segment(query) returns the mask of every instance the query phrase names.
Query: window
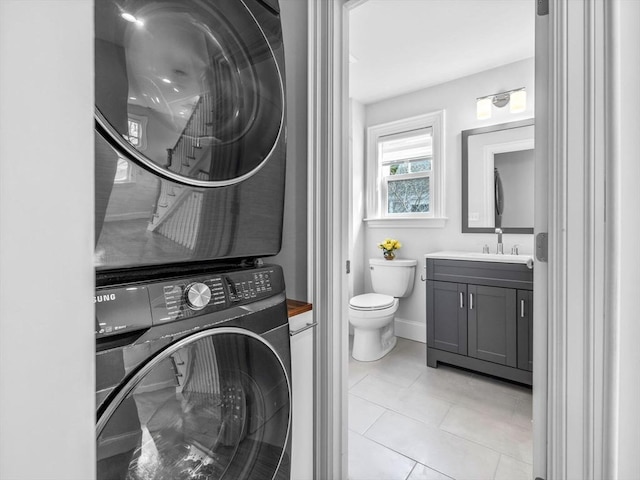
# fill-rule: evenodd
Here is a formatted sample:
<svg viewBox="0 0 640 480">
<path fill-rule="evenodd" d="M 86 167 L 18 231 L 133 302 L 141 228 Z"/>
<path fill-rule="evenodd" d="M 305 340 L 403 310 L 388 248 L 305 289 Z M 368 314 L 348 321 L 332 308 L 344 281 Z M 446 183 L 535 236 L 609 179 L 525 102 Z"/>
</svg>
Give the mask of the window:
<svg viewBox="0 0 640 480">
<path fill-rule="evenodd" d="M 126 140 L 134 147 L 138 150 L 142 151 L 146 150 L 147 144 L 146 132 L 147 124 L 147 117 L 135 115 L 136 114 L 129 113 L 128 118 L 128 135 L 125 135 Z"/>
<path fill-rule="evenodd" d="M 383 216 L 398 214 L 420 213 L 427 215 L 431 213 L 430 202 L 430 191 L 432 168 L 432 128 L 400 134 L 383 136 L 379 139 L 378 148 L 378 157 L 381 168 L 382 185 L 381 191 L 382 195 L 381 204 Z"/>
<path fill-rule="evenodd" d="M 128 134 L 127 139 L 131 145 L 137 148 L 141 147 L 142 135 L 142 126 L 141 122 L 132 118 L 128 118 Z"/>
<path fill-rule="evenodd" d="M 142 150 L 146 149 L 146 129 L 147 119 L 148 118 L 130 114 L 128 120 L 128 135 L 124 136 L 129 143 L 138 150 Z M 118 160 L 116 174 L 114 180 L 114 184 L 123 184 L 135 182 L 134 175 L 133 164 L 129 161 L 121 157 Z"/>
<path fill-rule="evenodd" d="M 124 159 L 120 157 L 118 160 L 116 174 L 114 179 L 114 183 L 117 184 L 129 183 L 133 182 L 133 169 L 131 163 Z"/>
<path fill-rule="evenodd" d="M 435 113 L 368 128 L 368 136 L 369 196 L 369 219 L 426 219 L 441 218 L 443 210 L 443 182 L 442 127 L 444 112 L 440 111 Z"/>
</svg>

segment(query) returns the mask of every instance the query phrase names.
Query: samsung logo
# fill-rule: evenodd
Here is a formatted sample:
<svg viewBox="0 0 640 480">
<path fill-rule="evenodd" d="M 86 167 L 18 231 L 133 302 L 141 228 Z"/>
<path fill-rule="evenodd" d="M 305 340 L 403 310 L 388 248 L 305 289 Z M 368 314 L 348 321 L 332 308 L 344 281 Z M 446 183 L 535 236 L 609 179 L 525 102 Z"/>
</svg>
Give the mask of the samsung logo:
<svg viewBox="0 0 640 480">
<path fill-rule="evenodd" d="M 116 296 L 115 292 L 110 294 L 106 294 L 94 296 L 94 303 L 99 303 L 112 301 L 116 300 Z"/>
</svg>

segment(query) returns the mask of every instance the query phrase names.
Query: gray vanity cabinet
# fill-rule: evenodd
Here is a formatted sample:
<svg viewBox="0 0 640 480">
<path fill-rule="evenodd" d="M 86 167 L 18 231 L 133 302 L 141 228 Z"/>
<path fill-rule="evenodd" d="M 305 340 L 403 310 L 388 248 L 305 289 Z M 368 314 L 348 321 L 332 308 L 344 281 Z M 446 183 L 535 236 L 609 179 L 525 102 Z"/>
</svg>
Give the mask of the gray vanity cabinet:
<svg viewBox="0 0 640 480">
<path fill-rule="evenodd" d="M 532 377 L 532 345 L 533 313 L 532 308 L 533 278 L 532 271 L 523 264 L 515 264 L 427 258 L 427 365 L 436 368 L 438 363 L 447 363 L 531 385 Z"/>
</svg>

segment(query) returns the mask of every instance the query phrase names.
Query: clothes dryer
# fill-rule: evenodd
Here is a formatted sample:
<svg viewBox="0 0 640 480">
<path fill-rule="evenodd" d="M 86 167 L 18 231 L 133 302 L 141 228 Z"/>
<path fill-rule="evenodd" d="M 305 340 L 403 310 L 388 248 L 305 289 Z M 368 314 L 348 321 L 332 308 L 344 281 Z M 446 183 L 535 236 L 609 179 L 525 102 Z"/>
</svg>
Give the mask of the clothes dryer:
<svg viewBox="0 0 640 480">
<path fill-rule="evenodd" d="M 98 272 L 160 265 L 240 260 L 277 254 L 281 246 L 285 171 L 285 110 L 284 59 L 278 0 L 99 0 L 95 6 L 95 121 L 95 265 Z"/>
<path fill-rule="evenodd" d="M 290 442 L 291 404 L 289 334 L 282 270 L 275 265 L 257 268 L 238 268 L 231 270 L 210 270 L 183 276 L 97 288 L 96 295 L 97 430 L 97 479 L 145 480 L 288 479 L 290 468 Z"/>
</svg>

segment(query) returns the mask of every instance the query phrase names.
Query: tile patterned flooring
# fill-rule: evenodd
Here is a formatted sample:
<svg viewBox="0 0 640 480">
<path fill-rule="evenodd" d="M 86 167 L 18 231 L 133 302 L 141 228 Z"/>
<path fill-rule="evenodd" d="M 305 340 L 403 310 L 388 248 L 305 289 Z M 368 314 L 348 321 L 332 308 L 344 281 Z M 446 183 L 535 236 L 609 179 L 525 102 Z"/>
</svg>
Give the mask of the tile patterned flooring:
<svg viewBox="0 0 640 480">
<path fill-rule="evenodd" d="M 440 366 L 436 369 L 426 367 L 426 349 L 423 343 L 398 338 L 398 343 L 392 352 L 377 362 L 360 362 L 350 359 L 349 370 L 349 480 L 515 480 L 532 478 L 532 389 L 447 366 Z"/>
</svg>

